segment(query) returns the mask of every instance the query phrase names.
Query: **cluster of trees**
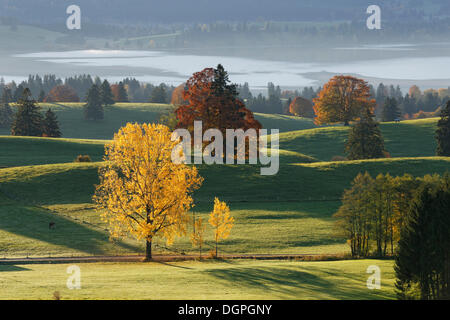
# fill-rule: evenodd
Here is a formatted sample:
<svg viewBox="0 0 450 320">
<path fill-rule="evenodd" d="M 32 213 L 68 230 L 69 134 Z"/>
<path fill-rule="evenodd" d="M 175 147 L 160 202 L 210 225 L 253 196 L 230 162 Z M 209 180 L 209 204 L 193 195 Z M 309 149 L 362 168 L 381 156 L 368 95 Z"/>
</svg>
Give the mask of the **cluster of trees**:
<svg viewBox="0 0 450 320">
<path fill-rule="evenodd" d="M 421 118 L 429 116 L 437 116 L 440 110 L 450 98 L 450 88 L 437 90 L 433 89 L 428 89 L 422 92 L 419 87 L 414 84 L 404 96 L 398 85 L 395 89 L 394 86 L 386 86 L 382 83 L 380 83 L 376 90 L 371 89 L 372 95 L 376 100 L 377 104 L 376 112 L 383 121 L 392 121 L 396 118 Z"/>
<path fill-rule="evenodd" d="M 23 81 L 17 85 L 13 80 L 9 83 L 5 83 L 4 79 L 0 79 L 0 92 L 3 92 L 4 88 L 8 88 L 11 93 L 11 97 L 10 102 L 17 102 L 21 97 L 24 89 L 28 88 L 36 101 L 41 102 L 71 102 L 86 101 L 88 91 L 94 84 L 100 87 L 104 81 L 98 77 L 94 77 L 84 74 L 65 78 L 65 79 L 58 78 L 54 75 L 45 75 L 42 77 L 38 75 L 30 75 L 27 80 Z M 116 102 L 145 102 L 168 103 L 174 87 L 163 84 L 158 85 L 154 85 L 147 83 L 142 83 L 133 78 L 126 78 L 117 84 L 113 84 L 112 88 Z"/>
<path fill-rule="evenodd" d="M 399 86 L 387 85 L 381 83 L 375 88 L 370 84 L 366 84 L 371 99 L 374 99 L 373 112 L 376 118 L 382 121 L 393 121 L 402 119 L 434 117 L 438 117 L 442 108 L 450 98 L 450 88 L 437 90 L 433 89 L 428 89 L 422 92 L 417 86 L 413 85 L 405 96 Z M 269 83 L 266 95 L 260 94 L 254 97 L 250 91 L 248 83 L 238 86 L 239 96 L 246 104 L 249 109 L 255 112 L 274 114 L 287 114 L 313 118 L 316 116 L 305 100 L 312 102 L 316 99 L 323 90 L 322 88 L 305 87 L 301 90 L 289 90 L 281 91 L 279 86 Z M 306 108 L 306 111 L 298 112 Z M 292 104 L 296 99 L 296 103 Z"/>
<path fill-rule="evenodd" d="M 267 88 L 267 97 L 262 95 L 261 93 L 254 97 L 249 90 L 248 83 L 246 83 L 238 88 L 239 93 L 239 97 L 243 100 L 248 108 L 254 112 L 273 114 L 281 114 L 285 113 L 284 107 L 281 98 L 281 90 L 279 86 L 275 86 L 274 84 L 270 82 Z"/>
<path fill-rule="evenodd" d="M 350 122 L 356 121 L 349 133 L 349 137 L 346 146 L 346 152 L 349 160 L 389 157 L 389 155 L 384 148 L 384 143 L 383 138 L 374 114 L 376 107 L 376 101 L 371 93 L 371 88 L 364 80 L 355 78 L 350 76 L 335 76 L 327 83 L 314 101 L 315 123 L 319 125 L 342 122 L 346 125 L 350 125 Z M 450 156 L 450 119 L 449 121 L 450 108 L 449 101 L 446 105 L 439 113 L 442 119 L 438 122 L 438 128 L 436 132 L 436 137 L 438 145 L 437 151 L 437 155 L 442 156 Z M 400 115 L 397 102 L 395 98 L 387 97 L 383 109 L 383 120 L 390 121 L 397 119 Z"/>
<path fill-rule="evenodd" d="M 212 211 L 209 216 L 209 222 L 213 229 L 213 236 L 215 247 L 215 251 L 214 256 L 218 258 L 218 245 L 220 241 L 228 238 L 231 230 L 234 224 L 234 218 L 230 214 L 230 210 L 228 206 L 225 202 L 221 201 L 216 197 L 214 201 L 214 207 Z M 200 257 L 201 259 L 202 255 L 202 247 L 204 243 L 204 233 L 206 229 L 206 225 L 203 223 L 203 219 L 201 217 L 197 219 L 193 213 L 192 226 L 192 232 L 190 236 L 191 242 L 194 247 L 199 247 Z"/>
<path fill-rule="evenodd" d="M 192 232 L 190 236 L 193 246 L 200 248 L 200 258 L 206 226 L 201 218 L 191 220 L 187 213 L 193 206 L 192 193 L 201 186 L 203 179 L 198 173 L 196 167 L 183 164 L 175 164 L 172 160 L 172 151 L 179 142 L 171 140 L 171 132 L 168 127 L 158 124 L 128 124 L 121 128 L 110 144 L 106 145 L 105 151 L 106 165 L 99 170 L 100 183 L 96 188 L 93 198 L 97 206 L 102 212 L 102 217 L 109 225 L 109 232 L 113 238 L 120 238 L 127 235 L 131 235 L 140 240 L 146 240 L 146 260 L 152 260 L 152 243 L 155 237 L 160 236 L 165 238 L 168 244 L 172 243 L 175 237 L 187 235 L 188 222 L 192 222 Z M 230 214 L 230 210 L 226 203 L 215 197 L 213 210 L 210 214 L 209 222 L 214 232 L 215 256 L 218 257 L 218 245 L 221 240 L 227 239 L 234 224 L 234 219 Z"/>
<path fill-rule="evenodd" d="M 400 177 L 392 177 L 388 174 L 380 174 L 374 179 L 367 172 L 358 174 L 352 183 L 352 187 L 344 192 L 342 204 L 335 216 L 338 232 L 347 238 L 353 257 L 367 257 L 371 256 L 382 257 L 389 255 L 395 255 L 396 286 L 398 297 L 402 299 L 418 298 L 423 299 L 448 299 L 450 295 L 450 177 L 448 173 L 443 176 L 436 175 L 417 178 L 407 175 Z"/>
<path fill-rule="evenodd" d="M 122 82 L 117 85 L 110 86 L 109 82 L 105 79 L 100 86 L 94 83 L 87 93 L 86 102 L 84 109 L 84 116 L 86 120 L 102 120 L 104 117 L 104 106 L 112 105 L 116 102 L 126 102 L 128 98 Z"/>
<path fill-rule="evenodd" d="M 405 224 L 410 206 L 416 197 L 420 188 L 424 186 L 433 187 L 439 186 L 444 178 L 436 175 L 419 178 L 415 178 L 410 175 L 406 175 L 399 177 L 393 177 L 388 174 L 379 174 L 376 178 L 372 178 L 368 172 L 358 174 L 352 183 L 352 187 L 344 192 L 342 204 L 335 216 L 338 229 L 348 240 L 353 257 L 366 257 L 373 255 L 380 257 L 395 253 L 396 245 L 400 238 L 400 234 Z M 448 174 L 445 179 L 449 178 Z"/>
<path fill-rule="evenodd" d="M 423 300 L 438 299 L 450 299 L 450 179 L 450 175 L 448 174 L 434 184 L 422 185 L 417 192 L 408 210 L 404 225 L 400 233 L 400 239 L 398 245 L 398 250 L 395 261 L 396 286 L 397 296 L 401 299 L 415 299 L 419 298 Z"/>
<path fill-rule="evenodd" d="M 12 116 L 10 124 L 11 128 L 11 134 L 18 136 L 33 136 L 56 137 L 61 137 L 59 126 L 55 113 L 49 108 L 43 117 L 39 106 L 36 105 L 36 101 L 31 98 L 31 92 L 26 88 L 23 92 L 22 96 L 17 103 L 17 112 Z M 1 110 L 8 110 L 5 104 Z"/>
</svg>

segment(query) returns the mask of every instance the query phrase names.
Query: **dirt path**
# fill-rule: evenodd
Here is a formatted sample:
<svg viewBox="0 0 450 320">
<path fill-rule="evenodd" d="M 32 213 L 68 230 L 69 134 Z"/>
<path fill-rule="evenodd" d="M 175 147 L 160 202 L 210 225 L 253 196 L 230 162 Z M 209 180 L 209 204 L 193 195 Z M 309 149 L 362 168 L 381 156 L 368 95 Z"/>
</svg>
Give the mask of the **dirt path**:
<svg viewBox="0 0 450 320">
<path fill-rule="evenodd" d="M 144 257 L 143 255 L 131 255 L 127 256 L 111 256 L 61 257 L 22 258 L 8 258 L 0 259 L 0 265 L 5 264 L 28 264 L 33 263 L 37 264 L 50 263 L 72 263 L 107 262 L 139 262 L 143 261 Z M 268 260 L 303 260 L 309 257 L 318 257 L 323 258 L 317 260 L 334 259 L 338 261 L 339 257 L 332 255 L 326 256 L 315 254 L 223 254 L 218 258 L 231 259 L 245 259 Z M 154 255 L 152 261 L 159 262 L 181 261 L 196 260 L 200 259 L 198 255 L 183 255 Z"/>
</svg>

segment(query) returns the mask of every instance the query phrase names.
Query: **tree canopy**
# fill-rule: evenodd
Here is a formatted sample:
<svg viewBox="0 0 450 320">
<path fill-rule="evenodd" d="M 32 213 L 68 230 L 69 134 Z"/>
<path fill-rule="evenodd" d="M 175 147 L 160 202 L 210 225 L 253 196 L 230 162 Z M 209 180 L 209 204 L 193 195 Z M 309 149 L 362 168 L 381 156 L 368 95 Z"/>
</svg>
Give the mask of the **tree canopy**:
<svg viewBox="0 0 450 320">
<path fill-rule="evenodd" d="M 368 110 L 374 111 L 376 102 L 371 96 L 370 87 L 364 80 L 349 76 L 342 75 L 333 77 L 324 87 L 313 101 L 314 103 L 314 111 L 316 116 L 315 123 L 319 125 L 324 124 L 343 122 L 345 125 L 349 125 L 350 121 L 357 119 Z"/>
<path fill-rule="evenodd" d="M 172 150 L 179 142 L 171 140 L 171 132 L 166 126 L 153 124 L 133 124 L 129 123 L 115 134 L 113 141 L 105 147 L 105 153 L 106 167 L 100 171 L 100 183 L 97 187 L 94 199 L 99 209 L 102 209 L 102 218 L 109 223 L 111 236 L 116 237 L 131 235 L 138 239 L 146 241 L 146 259 L 151 259 L 152 255 L 151 247 L 153 238 L 158 235 L 164 236 L 169 244 L 173 241 L 174 237 L 185 234 L 188 217 L 186 213 L 193 205 L 192 192 L 199 188 L 203 180 L 199 175 L 195 167 L 182 164 L 175 164 L 171 158 Z"/>
</svg>

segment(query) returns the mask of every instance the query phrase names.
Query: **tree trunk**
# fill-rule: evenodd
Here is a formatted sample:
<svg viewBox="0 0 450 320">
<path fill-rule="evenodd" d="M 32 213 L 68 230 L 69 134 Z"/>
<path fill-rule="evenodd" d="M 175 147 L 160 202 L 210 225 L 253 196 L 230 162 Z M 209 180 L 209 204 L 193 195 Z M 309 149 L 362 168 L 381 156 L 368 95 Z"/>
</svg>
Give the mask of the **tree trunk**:
<svg viewBox="0 0 450 320">
<path fill-rule="evenodd" d="M 146 252 L 145 261 L 150 261 L 152 258 L 152 240 L 150 239 L 149 238 L 146 242 Z"/>
<path fill-rule="evenodd" d="M 215 252 L 216 250 L 215 254 L 215 258 L 218 258 L 218 242 L 216 237 L 216 246 L 215 250 L 216 248 Z"/>
</svg>

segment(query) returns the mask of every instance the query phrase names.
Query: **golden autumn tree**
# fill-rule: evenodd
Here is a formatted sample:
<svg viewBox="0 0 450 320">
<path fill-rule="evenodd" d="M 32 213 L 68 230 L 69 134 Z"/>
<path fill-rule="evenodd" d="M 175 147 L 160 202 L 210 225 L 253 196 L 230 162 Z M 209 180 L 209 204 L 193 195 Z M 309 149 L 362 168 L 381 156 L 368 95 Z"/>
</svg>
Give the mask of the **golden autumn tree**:
<svg viewBox="0 0 450 320">
<path fill-rule="evenodd" d="M 196 219 L 194 214 L 193 221 L 193 230 L 190 237 L 193 247 L 197 247 L 199 248 L 200 256 L 200 260 L 202 257 L 202 248 L 204 241 L 204 233 L 206 229 L 206 225 L 204 225 L 203 220 L 204 219 L 200 218 Z"/>
<path fill-rule="evenodd" d="M 150 260 L 152 256 L 152 241 L 155 236 L 162 235 L 170 245 L 175 236 L 181 236 L 186 234 L 186 226 L 189 220 L 186 213 L 193 205 L 192 192 L 200 186 L 203 180 L 199 175 L 195 167 L 172 162 L 171 154 L 178 141 L 171 141 L 171 132 L 166 126 L 153 124 L 133 124 L 129 123 L 115 134 L 112 142 L 105 147 L 105 156 L 106 166 L 100 170 L 100 183 L 96 188 L 94 199 L 98 209 L 102 211 L 102 219 L 109 224 L 110 235 L 114 238 L 118 238 L 130 235 L 138 239 L 146 241 L 146 260 Z"/>
<path fill-rule="evenodd" d="M 227 239 L 234 224 L 234 218 L 230 214 L 230 210 L 226 203 L 221 201 L 216 197 L 214 201 L 214 208 L 210 215 L 209 222 L 214 229 L 215 253 L 216 258 L 218 254 L 218 242 L 223 239 Z"/>
<path fill-rule="evenodd" d="M 377 102 L 371 97 L 370 88 L 364 80 L 349 76 L 340 75 L 334 77 L 327 83 L 314 101 L 315 123 L 319 125 L 333 123 L 342 122 L 346 125 L 349 125 L 350 121 L 357 119 L 366 109 L 372 112 Z"/>
</svg>

